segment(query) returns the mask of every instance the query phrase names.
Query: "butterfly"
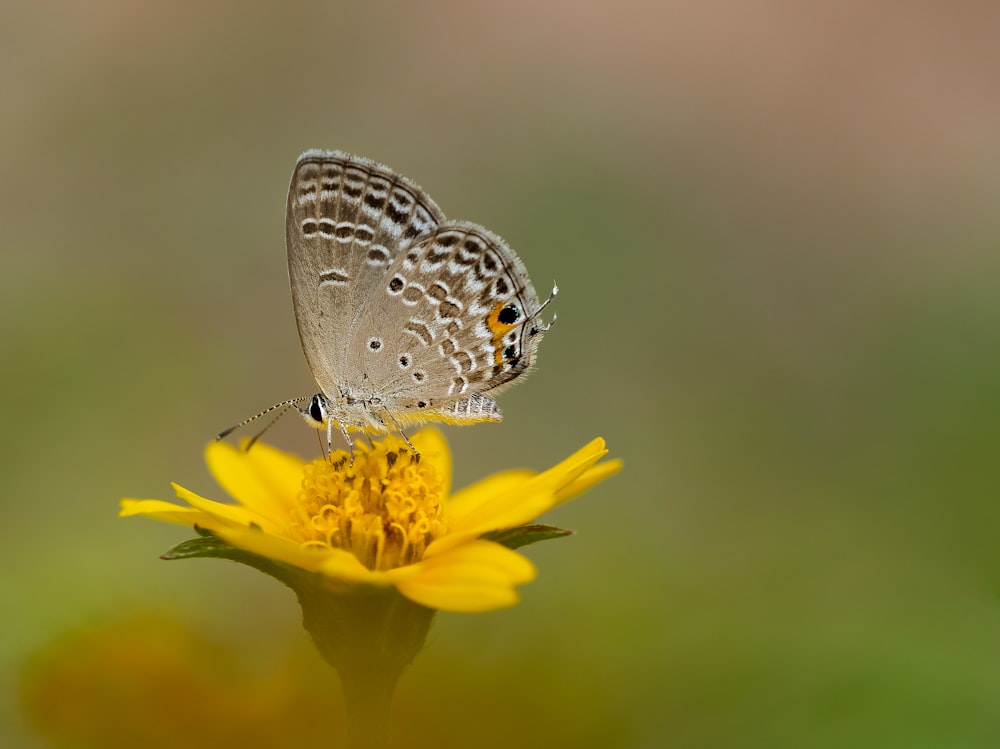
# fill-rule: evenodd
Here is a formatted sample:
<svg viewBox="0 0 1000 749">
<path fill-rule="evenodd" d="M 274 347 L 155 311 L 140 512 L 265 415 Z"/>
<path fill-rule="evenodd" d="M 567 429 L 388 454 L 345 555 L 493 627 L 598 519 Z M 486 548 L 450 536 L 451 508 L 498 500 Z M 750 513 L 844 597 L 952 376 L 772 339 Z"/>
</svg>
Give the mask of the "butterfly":
<svg viewBox="0 0 1000 749">
<path fill-rule="evenodd" d="M 402 427 L 430 420 L 462 425 L 503 419 L 494 396 L 532 368 L 541 338 L 555 320 L 543 324 L 539 315 L 558 293 L 558 287 L 541 303 L 522 262 L 504 240 L 479 224 L 448 220 L 434 201 L 414 182 L 371 160 L 337 151 L 310 150 L 299 156 L 289 186 L 286 215 L 286 245 L 293 306 L 303 351 L 320 391 L 309 398 L 290 399 L 265 411 L 293 405 L 312 426 L 328 429 L 328 443 L 336 426 L 351 446 L 350 428 L 372 433 L 396 431 L 408 442 Z"/>
</svg>

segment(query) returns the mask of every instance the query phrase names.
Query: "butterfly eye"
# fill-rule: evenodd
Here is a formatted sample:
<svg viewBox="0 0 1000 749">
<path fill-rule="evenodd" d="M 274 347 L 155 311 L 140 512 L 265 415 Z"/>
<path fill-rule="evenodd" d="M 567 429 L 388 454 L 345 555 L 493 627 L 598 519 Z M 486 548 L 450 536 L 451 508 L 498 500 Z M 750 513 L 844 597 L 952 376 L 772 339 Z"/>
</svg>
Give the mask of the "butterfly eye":
<svg viewBox="0 0 1000 749">
<path fill-rule="evenodd" d="M 309 414 L 312 419 L 319 423 L 325 423 L 327 414 L 323 402 L 318 394 L 312 397 L 309 409 Z"/>
</svg>

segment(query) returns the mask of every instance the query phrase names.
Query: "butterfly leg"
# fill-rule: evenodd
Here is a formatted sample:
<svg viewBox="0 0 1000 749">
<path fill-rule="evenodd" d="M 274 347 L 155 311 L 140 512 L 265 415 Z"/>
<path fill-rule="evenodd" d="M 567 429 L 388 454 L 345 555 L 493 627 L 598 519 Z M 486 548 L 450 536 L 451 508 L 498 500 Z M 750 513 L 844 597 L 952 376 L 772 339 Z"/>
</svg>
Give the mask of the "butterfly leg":
<svg viewBox="0 0 1000 749">
<path fill-rule="evenodd" d="M 346 424 L 342 421 L 337 420 L 330 418 L 327 423 L 327 452 L 328 458 L 332 458 L 332 437 L 335 421 L 339 426 L 342 434 L 346 442 L 350 456 L 350 465 L 353 466 L 354 460 L 354 442 L 349 435 Z"/>
<path fill-rule="evenodd" d="M 410 441 L 399 423 L 390 411 L 388 410 L 384 412 L 389 418 L 395 427 L 400 436 L 414 456 L 414 461 L 419 463 L 420 457 L 420 453 Z"/>
</svg>

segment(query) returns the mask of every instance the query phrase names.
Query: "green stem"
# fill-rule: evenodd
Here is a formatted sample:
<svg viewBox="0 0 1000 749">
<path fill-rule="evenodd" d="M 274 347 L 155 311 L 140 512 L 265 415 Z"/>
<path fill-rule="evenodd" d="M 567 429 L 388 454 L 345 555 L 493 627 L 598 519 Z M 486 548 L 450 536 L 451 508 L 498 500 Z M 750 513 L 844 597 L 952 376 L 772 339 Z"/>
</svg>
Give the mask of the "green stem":
<svg viewBox="0 0 1000 749">
<path fill-rule="evenodd" d="M 338 670 L 343 686 L 349 722 L 349 746 L 353 749 L 384 749 L 388 746 L 389 724 L 393 696 L 398 679 L 423 646 L 435 611 L 408 600 L 392 588 L 360 588 L 350 592 L 331 592 L 312 585 L 294 585 L 303 613 L 303 623 L 323 657 Z"/>
<path fill-rule="evenodd" d="M 345 698 L 348 720 L 348 746 L 352 749 L 387 749 L 392 702 L 397 681 L 397 677 L 375 674 L 359 675 L 341 669 L 340 673 Z"/>
</svg>

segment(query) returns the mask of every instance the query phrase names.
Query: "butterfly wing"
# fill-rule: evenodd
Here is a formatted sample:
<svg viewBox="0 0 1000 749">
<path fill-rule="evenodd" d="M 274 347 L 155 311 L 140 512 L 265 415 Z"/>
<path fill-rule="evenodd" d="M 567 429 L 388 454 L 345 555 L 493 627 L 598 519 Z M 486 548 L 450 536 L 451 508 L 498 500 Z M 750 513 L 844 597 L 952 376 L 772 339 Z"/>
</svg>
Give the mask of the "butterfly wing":
<svg viewBox="0 0 1000 749">
<path fill-rule="evenodd" d="M 374 290 L 384 287 L 383 279 L 400 254 L 418 238 L 445 222 L 443 213 L 419 186 L 378 163 L 336 151 L 310 150 L 300 156 L 291 179 L 286 210 L 286 244 L 293 304 L 302 347 L 313 375 L 324 394 L 335 398 L 356 373 L 360 374 L 357 352 L 351 348 L 351 333 Z"/>
<path fill-rule="evenodd" d="M 490 395 L 529 370 L 544 329 L 537 317 L 541 305 L 523 263 L 500 237 L 475 224 L 450 222 L 419 238 L 395 258 L 378 287 L 374 289 L 361 309 L 350 347 L 364 358 L 362 366 L 370 384 L 367 393 L 379 398 L 386 409 L 405 420 L 437 419 L 465 423 L 502 418 Z"/>
</svg>

